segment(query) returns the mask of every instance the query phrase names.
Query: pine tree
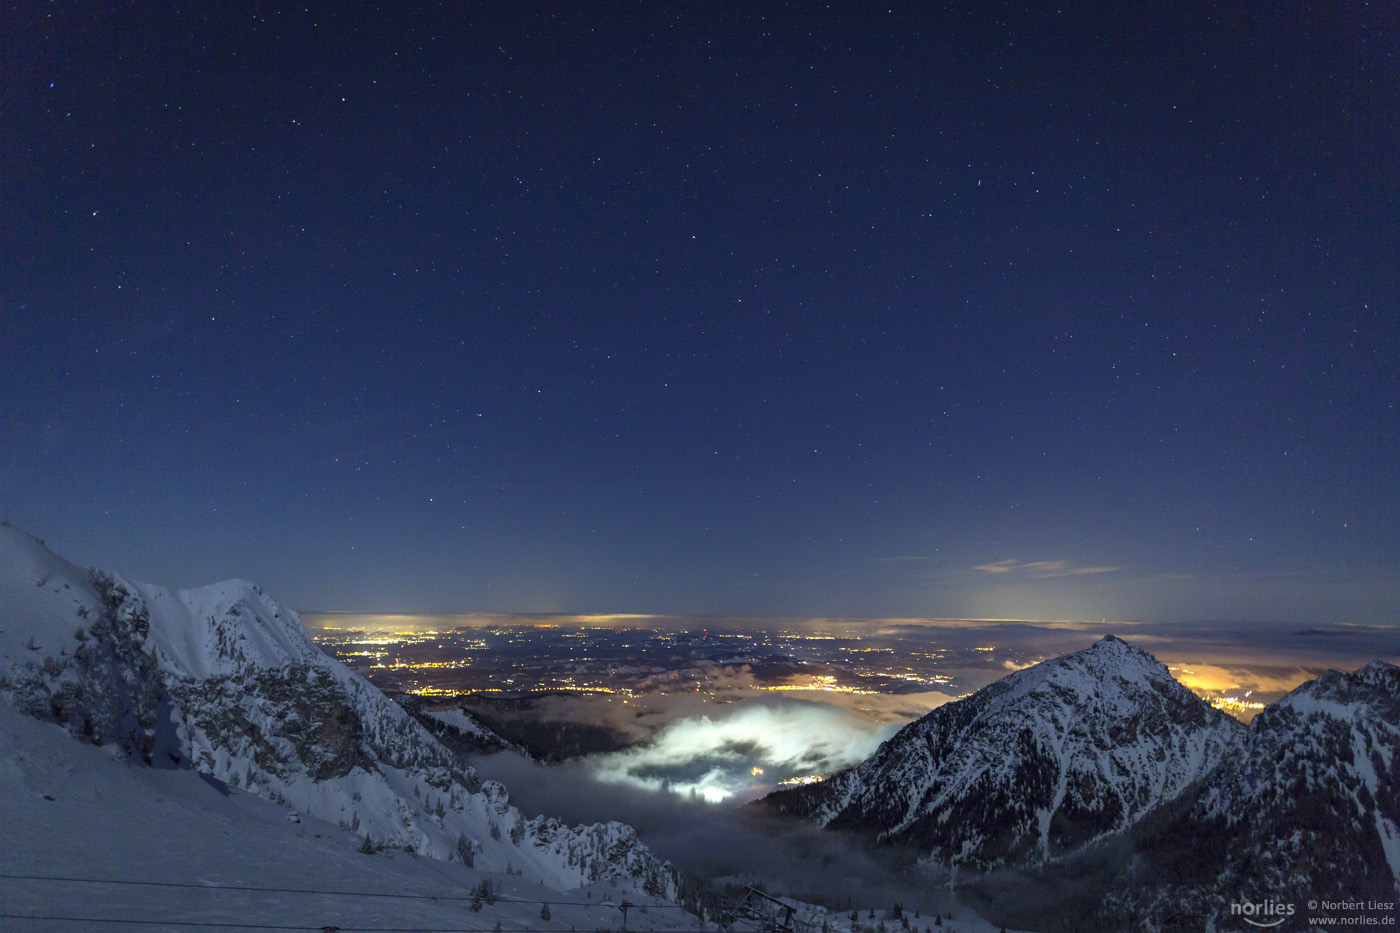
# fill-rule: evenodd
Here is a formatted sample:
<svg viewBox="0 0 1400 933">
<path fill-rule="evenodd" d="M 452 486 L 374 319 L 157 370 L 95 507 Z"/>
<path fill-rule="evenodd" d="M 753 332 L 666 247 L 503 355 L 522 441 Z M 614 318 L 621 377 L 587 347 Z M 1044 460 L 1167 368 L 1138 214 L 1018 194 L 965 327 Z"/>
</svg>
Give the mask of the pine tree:
<svg viewBox="0 0 1400 933">
<path fill-rule="evenodd" d="M 541 906 L 540 917 L 541 919 L 547 921 L 551 919 L 551 913 L 547 902 Z"/>
</svg>

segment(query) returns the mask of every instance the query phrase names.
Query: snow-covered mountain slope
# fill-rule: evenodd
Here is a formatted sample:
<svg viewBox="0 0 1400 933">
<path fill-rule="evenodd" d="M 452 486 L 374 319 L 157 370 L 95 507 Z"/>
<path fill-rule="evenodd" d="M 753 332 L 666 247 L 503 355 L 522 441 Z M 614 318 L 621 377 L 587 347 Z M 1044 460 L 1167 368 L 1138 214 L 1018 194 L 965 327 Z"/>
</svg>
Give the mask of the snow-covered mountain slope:
<svg viewBox="0 0 1400 933">
<path fill-rule="evenodd" d="M 253 584 L 236 580 L 185 592 L 129 582 L 114 573 L 80 570 L 16 528 L 0 527 L 0 695 L 28 714 L 60 723 L 76 735 L 121 748 L 161 767 L 191 767 L 220 781 L 356 832 L 375 843 L 524 877 L 564 890 L 612 877 L 635 879 L 656 894 L 674 895 L 675 873 L 647 852 L 630 827 L 613 822 L 570 828 L 550 818 L 525 819 L 497 782 L 481 782 L 466 764 L 384 694 L 315 647 L 296 616 Z"/>
<path fill-rule="evenodd" d="M 853 830 L 892 843 L 912 845 L 936 863 L 975 869 L 1056 859 L 1108 834 L 1119 832 L 1189 788 L 1242 746 L 1245 727 L 1206 704 L 1172 678 L 1167 668 L 1146 652 L 1109 635 L 1089 648 L 1012 674 L 962 700 L 943 705 L 895 734 L 867 761 L 824 782 L 769 795 L 760 805 L 775 811 L 805 817 L 829 828 Z"/>
<path fill-rule="evenodd" d="M 1251 724 L 1248 746 L 1227 792 L 1207 797 L 1206 806 L 1241 831 L 1231 870 L 1240 880 L 1275 890 L 1336 889 L 1342 880 L 1356 897 L 1394 901 L 1400 881 L 1400 693 L 1400 668 L 1377 660 L 1353 673 L 1329 672 L 1267 707 Z"/>
<path fill-rule="evenodd" d="M 620 903 L 630 901 L 629 929 L 695 930 L 696 918 L 616 878 L 568 892 L 553 891 L 528 878 L 418 856 L 395 849 L 364 853 L 358 836 L 307 815 L 293 821 L 287 809 L 246 792 L 221 787 L 190 769 L 144 767 L 110 744 L 101 748 L 73 740 L 62 728 L 24 716 L 0 702 L 0 824 L 6 832 L 0 862 L 0 929 L 44 933 L 78 930 L 189 930 L 231 923 L 248 929 L 337 928 L 420 929 L 595 930 L 620 926 Z M 478 898 L 483 881 L 491 886 L 492 896 Z"/>
<path fill-rule="evenodd" d="M 1230 904 L 1242 898 L 1292 903 L 1300 914 L 1307 899 L 1392 904 L 1392 910 L 1370 914 L 1394 922 L 1400 898 L 1400 668 L 1378 660 L 1352 673 L 1328 672 L 1270 705 L 1251 722 L 1245 747 L 1217 770 L 1184 805 L 1143 827 L 1133 838 L 1135 856 L 1122 884 L 1107 898 L 1100 920 L 1114 926 L 1134 917 L 1211 917 L 1225 929 Z"/>
</svg>

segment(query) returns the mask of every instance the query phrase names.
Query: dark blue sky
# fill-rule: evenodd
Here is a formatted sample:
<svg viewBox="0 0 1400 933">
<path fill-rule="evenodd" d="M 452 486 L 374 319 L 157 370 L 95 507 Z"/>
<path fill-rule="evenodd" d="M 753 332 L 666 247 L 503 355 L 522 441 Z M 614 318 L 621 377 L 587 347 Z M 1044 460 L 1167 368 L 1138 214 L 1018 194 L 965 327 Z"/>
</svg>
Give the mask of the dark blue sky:
<svg viewBox="0 0 1400 933">
<path fill-rule="evenodd" d="M 0 13 L 0 509 L 71 557 L 178 586 L 244 575 L 301 609 L 1400 621 L 1400 20 L 1389 5 L 1239 3 L 1112 7 L 853 5 L 813 14 L 809 5 L 388 5 L 21 5 Z"/>
</svg>

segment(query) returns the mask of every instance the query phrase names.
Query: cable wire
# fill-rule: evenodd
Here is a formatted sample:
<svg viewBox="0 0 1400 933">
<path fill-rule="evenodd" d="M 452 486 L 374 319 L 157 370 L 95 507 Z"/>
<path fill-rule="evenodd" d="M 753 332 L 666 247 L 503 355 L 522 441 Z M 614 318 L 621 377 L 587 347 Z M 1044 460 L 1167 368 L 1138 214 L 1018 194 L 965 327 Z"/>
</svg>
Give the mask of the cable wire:
<svg viewBox="0 0 1400 933">
<path fill-rule="evenodd" d="M 342 926 L 335 924 L 313 924 L 287 925 L 260 923 L 239 923 L 202 920 L 190 921 L 96 917 L 78 917 L 50 915 L 8 914 L 0 914 L 0 919 L 52 921 L 68 923 L 136 924 L 147 926 L 173 926 L 207 928 L 312 931 L 334 930 L 343 933 L 497 933 L 496 927 L 466 928 L 433 926 L 429 927 L 374 927 Z M 540 928 L 521 927 L 512 929 L 509 933 L 559 933 L 559 931 Z M 715 933 L 714 929 L 665 929 L 656 933 Z"/>
<path fill-rule="evenodd" d="M 0 880 L 191 889 L 203 891 L 229 891 L 326 896 L 346 898 L 357 897 L 454 902 L 488 900 L 483 894 L 447 895 L 355 891 L 182 882 L 105 879 L 8 873 L 0 873 Z M 39 920 L 73 923 L 139 924 L 236 929 L 299 930 L 321 931 L 332 926 L 245 924 L 227 922 L 75 917 L 38 915 L 0 914 L 0 919 Z M 495 929 L 424 927 L 351 927 L 332 925 L 334 929 L 348 933 L 496 933 Z M 579 907 L 607 910 L 621 910 L 624 904 L 599 901 L 536 900 L 495 895 L 488 902 L 493 903 Z M 629 910 L 688 909 L 676 904 L 633 904 L 625 901 Z M 712 921 L 716 927 L 691 930 L 668 929 L 661 933 L 715 933 L 719 923 Z M 756 918 L 736 916 L 730 919 L 730 924 L 749 923 L 760 929 Z M 511 933 L 557 933 L 557 931 L 516 928 Z"/>
<path fill-rule="evenodd" d="M 472 901 L 485 896 L 474 894 L 421 894 L 390 892 L 375 892 L 221 884 L 88 878 L 0 873 L 0 879 L 68 883 L 120 885 L 193 889 L 208 891 L 234 891 L 320 895 L 342 897 L 364 897 L 445 901 Z M 597 901 L 534 900 L 496 894 L 493 900 L 502 902 L 535 905 L 594 907 L 608 909 L 621 909 L 621 903 Z M 687 909 L 681 905 L 669 904 L 629 904 L 629 907 L 645 907 L 649 910 L 658 909 Z"/>
</svg>

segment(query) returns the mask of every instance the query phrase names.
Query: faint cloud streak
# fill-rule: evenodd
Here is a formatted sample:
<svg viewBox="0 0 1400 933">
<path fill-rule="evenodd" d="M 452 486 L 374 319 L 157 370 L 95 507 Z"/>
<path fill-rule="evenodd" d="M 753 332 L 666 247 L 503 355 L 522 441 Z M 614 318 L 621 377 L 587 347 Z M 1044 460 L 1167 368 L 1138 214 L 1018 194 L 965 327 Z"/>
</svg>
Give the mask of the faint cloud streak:
<svg viewBox="0 0 1400 933">
<path fill-rule="evenodd" d="M 1067 560 L 1048 560 L 1025 562 L 1015 559 L 1007 559 L 977 566 L 973 568 L 991 575 L 1010 574 L 1022 575 L 1039 579 L 1107 573 L 1118 571 L 1121 567 L 1113 566 L 1078 566 Z"/>
</svg>

